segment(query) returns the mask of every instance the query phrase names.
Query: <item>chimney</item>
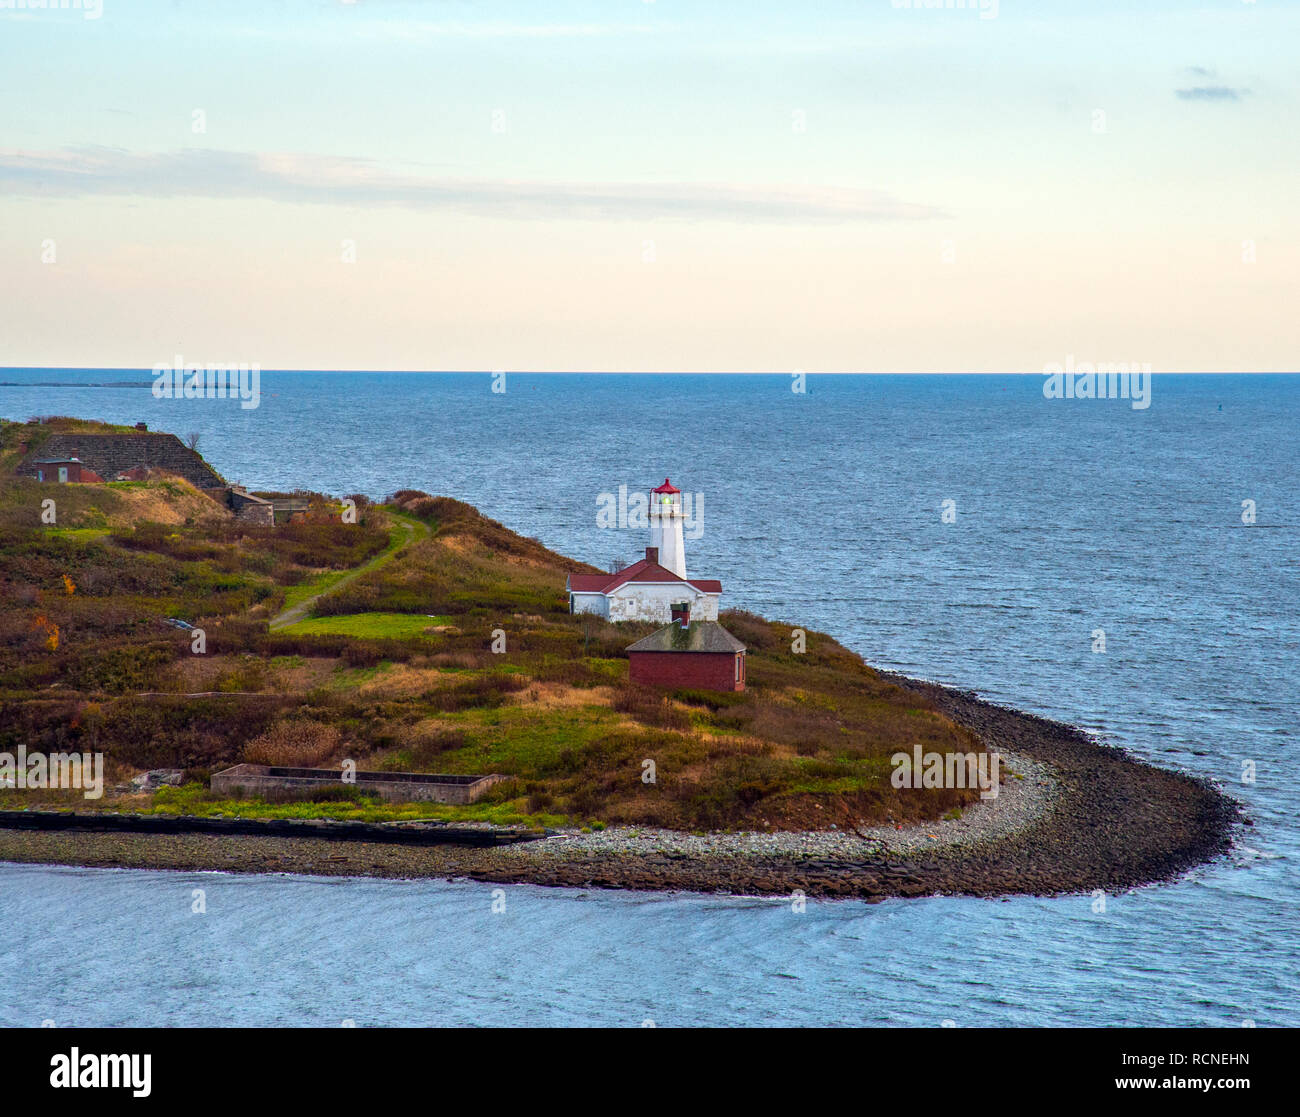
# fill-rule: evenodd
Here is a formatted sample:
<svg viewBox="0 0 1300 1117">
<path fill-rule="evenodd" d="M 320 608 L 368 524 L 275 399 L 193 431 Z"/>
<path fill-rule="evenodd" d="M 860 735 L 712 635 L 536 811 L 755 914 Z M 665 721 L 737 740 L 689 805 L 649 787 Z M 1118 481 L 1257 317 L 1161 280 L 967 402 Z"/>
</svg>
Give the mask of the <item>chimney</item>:
<svg viewBox="0 0 1300 1117">
<path fill-rule="evenodd" d="M 646 561 L 657 564 L 659 560 L 659 549 L 656 547 L 648 547 L 646 549 Z"/>
<path fill-rule="evenodd" d="M 674 603 L 671 607 L 671 623 L 679 623 L 682 629 L 688 629 L 690 624 L 690 606 L 689 602 Z"/>
<path fill-rule="evenodd" d="M 135 426 L 136 431 L 147 431 L 147 424 L 144 422 L 138 422 Z"/>
</svg>

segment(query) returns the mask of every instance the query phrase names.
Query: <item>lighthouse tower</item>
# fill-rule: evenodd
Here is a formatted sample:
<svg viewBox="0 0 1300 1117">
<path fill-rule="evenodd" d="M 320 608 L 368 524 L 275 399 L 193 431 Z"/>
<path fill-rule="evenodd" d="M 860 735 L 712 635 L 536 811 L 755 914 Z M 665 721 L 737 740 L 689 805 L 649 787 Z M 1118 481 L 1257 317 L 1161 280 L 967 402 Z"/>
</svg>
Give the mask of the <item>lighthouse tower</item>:
<svg viewBox="0 0 1300 1117">
<path fill-rule="evenodd" d="M 651 491 L 649 511 L 650 546 L 658 548 L 659 564 L 683 578 L 687 578 L 684 551 L 683 521 L 684 517 L 681 492 L 666 477 L 664 483 Z"/>
</svg>

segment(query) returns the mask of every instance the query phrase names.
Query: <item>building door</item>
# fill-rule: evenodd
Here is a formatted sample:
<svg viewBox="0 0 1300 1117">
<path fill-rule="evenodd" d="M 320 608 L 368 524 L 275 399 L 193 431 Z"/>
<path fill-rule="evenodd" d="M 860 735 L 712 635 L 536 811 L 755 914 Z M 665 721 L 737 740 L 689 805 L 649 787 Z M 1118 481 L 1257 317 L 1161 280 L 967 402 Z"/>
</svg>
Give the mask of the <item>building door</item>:
<svg viewBox="0 0 1300 1117">
<path fill-rule="evenodd" d="M 58 467 L 58 479 L 60 483 L 66 483 L 68 480 L 68 469 L 65 465 Z"/>
</svg>

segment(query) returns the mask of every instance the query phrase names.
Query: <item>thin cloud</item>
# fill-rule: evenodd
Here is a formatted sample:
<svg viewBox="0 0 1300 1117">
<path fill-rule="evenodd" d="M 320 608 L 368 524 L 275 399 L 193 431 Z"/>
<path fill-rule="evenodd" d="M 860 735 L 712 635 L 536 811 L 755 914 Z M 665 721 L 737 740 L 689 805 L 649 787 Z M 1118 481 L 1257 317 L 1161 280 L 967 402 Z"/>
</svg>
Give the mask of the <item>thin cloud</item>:
<svg viewBox="0 0 1300 1117">
<path fill-rule="evenodd" d="M 1200 86 L 1175 90 L 1177 97 L 1183 100 L 1217 102 L 1238 101 L 1250 93 L 1250 89 L 1225 86 Z"/>
<path fill-rule="evenodd" d="M 693 183 L 600 183 L 438 178 L 394 174 L 365 159 L 293 154 L 261 154 L 191 148 L 163 153 L 140 153 L 105 147 L 77 147 L 50 152 L 0 151 L 0 191 L 8 195 L 69 198 L 97 196 L 244 198 L 295 204 L 390 206 L 510 219 L 648 220 L 661 219 L 808 224 L 937 218 L 947 215 L 933 206 L 904 202 L 882 191 L 840 188 Z"/>
</svg>

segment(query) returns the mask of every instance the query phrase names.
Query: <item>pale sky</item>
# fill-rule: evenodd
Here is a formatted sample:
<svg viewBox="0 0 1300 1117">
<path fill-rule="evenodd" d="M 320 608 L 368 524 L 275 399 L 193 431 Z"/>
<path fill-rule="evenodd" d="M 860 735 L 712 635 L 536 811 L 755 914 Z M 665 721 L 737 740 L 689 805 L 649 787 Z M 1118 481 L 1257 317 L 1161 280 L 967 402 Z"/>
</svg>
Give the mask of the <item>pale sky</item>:
<svg viewBox="0 0 1300 1117">
<path fill-rule="evenodd" d="M 491 0 L 63 0 L 92 10 L 33 10 L 33 0 L 0 0 L 0 365 L 151 367 L 170 360 L 252 362 L 264 368 L 669 371 L 1035 372 L 1063 360 L 1149 362 L 1155 371 L 1295 371 L 1300 271 L 1300 3 L 1295 0 L 1003 0 L 983 11 L 894 7 L 892 0 L 608 0 L 504 3 Z"/>
</svg>

